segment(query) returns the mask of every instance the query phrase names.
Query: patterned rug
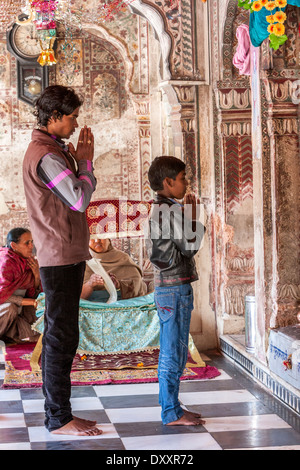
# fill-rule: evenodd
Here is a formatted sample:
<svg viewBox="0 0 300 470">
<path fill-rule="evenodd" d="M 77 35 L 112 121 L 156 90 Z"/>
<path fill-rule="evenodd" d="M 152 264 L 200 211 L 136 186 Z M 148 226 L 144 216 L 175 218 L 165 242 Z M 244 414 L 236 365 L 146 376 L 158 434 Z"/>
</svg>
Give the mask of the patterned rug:
<svg viewBox="0 0 300 470">
<path fill-rule="evenodd" d="M 159 352 L 159 348 L 154 348 L 146 351 L 103 354 L 99 355 L 87 354 L 76 354 L 73 363 L 71 374 L 71 382 L 72 386 L 132 383 L 158 382 L 157 369 Z M 38 388 L 42 386 L 42 375 L 40 370 L 36 370 L 32 371 L 31 364 L 32 354 L 36 344 L 34 343 L 27 343 L 22 345 L 16 344 L 10 345 L 6 345 L 5 358 L 5 376 L 2 388 Z M 221 375 L 217 368 L 205 365 L 196 349 L 189 350 L 188 362 L 181 380 L 204 379 L 209 379 Z"/>
<path fill-rule="evenodd" d="M 143 235 L 143 225 L 147 219 L 151 208 L 151 201 L 129 200 L 121 198 L 112 200 L 106 199 L 91 202 L 86 211 L 86 215 L 87 221 L 91 235 L 95 235 L 100 234 L 102 238 L 116 238 L 139 237 Z"/>
</svg>

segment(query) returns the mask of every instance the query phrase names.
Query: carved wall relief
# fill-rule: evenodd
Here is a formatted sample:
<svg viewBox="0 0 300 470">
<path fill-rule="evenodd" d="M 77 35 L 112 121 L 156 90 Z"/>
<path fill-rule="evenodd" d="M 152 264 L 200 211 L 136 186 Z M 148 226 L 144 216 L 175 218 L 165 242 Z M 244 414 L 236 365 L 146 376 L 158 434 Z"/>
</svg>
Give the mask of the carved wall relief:
<svg viewBox="0 0 300 470">
<path fill-rule="evenodd" d="M 299 143 L 298 136 L 295 128 L 295 132 L 289 132 L 277 134 L 276 139 L 277 143 L 276 156 L 276 176 L 278 192 L 277 201 L 277 217 L 278 223 L 277 227 L 278 247 L 278 273 L 279 281 L 277 286 L 278 296 L 278 310 L 276 323 L 281 326 L 298 323 L 296 317 L 300 307 L 300 251 L 299 247 L 300 233 L 300 192 L 299 187 L 300 169 L 298 155 L 299 157 Z"/>
<path fill-rule="evenodd" d="M 262 73 L 262 111 L 263 151 L 262 155 L 263 175 L 263 202 L 264 214 L 263 218 L 264 234 L 265 264 L 266 316 L 266 329 L 284 326 L 297 323 L 296 315 L 299 311 L 300 297 L 300 272 L 299 268 L 300 254 L 299 241 L 300 237 L 299 186 L 300 171 L 299 120 L 299 100 L 294 98 L 295 81 L 300 79 L 300 67 L 299 60 L 300 40 L 297 31 L 299 16 L 299 8 L 289 5 L 286 11 L 287 15 L 287 34 L 289 39 L 284 46 L 274 53 L 268 69 Z"/>
<path fill-rule="evenodd" d="M 297 323 L 296 315 L 299 311 L 300 295 L 300 272 L 299 268 L 300 254 L 299 240 L 300 236 L 300 215 L 299 204 L 300 200 L 299 185 L 300 172 L 299 121 L 297 114 L 297 105 L 293 104 L 291 98 L 289 80 L 274 81 L 270 76 L 268 81 L 271 105 L 269 101 L 269 117 L 267 121 L 267 131 L 269 140 L 270 158 L 265 160 L 264 180 L 267 184 L 264 191 L 267 191 L 268 185 L 267 180 L 273 187 L 273 191 L 268 195 L 264 193 L 264 200 L 268 202 L 269 211 L 265 211 L 264 224 L 266 228 L 265 245 L 268 250 L 266 258 L 266 275 L 269 281 L 269 297 L 272 301 L 267 303 L 267 309 L 266 326 L 279 327 Z"/>
</svg>

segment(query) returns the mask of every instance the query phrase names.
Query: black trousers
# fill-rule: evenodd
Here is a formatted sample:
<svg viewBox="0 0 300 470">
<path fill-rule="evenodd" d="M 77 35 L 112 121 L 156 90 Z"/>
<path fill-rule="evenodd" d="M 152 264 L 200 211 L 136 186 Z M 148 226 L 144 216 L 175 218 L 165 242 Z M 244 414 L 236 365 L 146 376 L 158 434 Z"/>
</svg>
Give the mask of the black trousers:
<svg viewBox="0 0 300 470">
<path fill-rule="evenodd" d="M 79 303 L 85 269 L 85 262 L 72 265 L 48 267 L 40 268 L 42 286 L 45 293 L 45 306 L 42 361 L 43 392 L 45 397 L 45 426 L 50 432 L 63 426 L 72 420 L 72 416 L 70 400 L 71 392 L 71 383 L 70 374 L 73 361 L 79 343 L 79 327 L 78 323 L 79 309 Z"/>
</svg>

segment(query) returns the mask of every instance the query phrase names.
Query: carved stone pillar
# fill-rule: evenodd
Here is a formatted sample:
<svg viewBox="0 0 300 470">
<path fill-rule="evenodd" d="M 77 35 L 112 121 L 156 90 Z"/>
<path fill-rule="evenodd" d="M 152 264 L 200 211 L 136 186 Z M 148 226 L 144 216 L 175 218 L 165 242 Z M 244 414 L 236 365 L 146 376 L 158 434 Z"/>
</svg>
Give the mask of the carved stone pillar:
<svg viewBox="0 0 300 470">
<path fill-rule="evenodd" d="M 187 173 L 191 189 L 197 193 L 199 190 L 199 184 L 200 180 L 198 158 L 197 141 L 198 137 L 197 120 L 197 105 L 196 88 L 197 82 L 192 82 L 170 81 L 161 85 L 162 92 L 166 93 L 171 108 L 170 115 L 173 136 L 174 156 L 181 159 L 187 163 Z"/>
<path fill-rule="evenodd" d="M 300 272 L 299 268 L 300 254 L 300 247 L 299 243 L 300 235 L 300 191 L 299 187 L 300 173 L 300 161 L 298 104 L 292 102 L 293 80 L 269 78 L 265 77 L 263 81 L 265 93 L 264 109 L 269 111 L 264 122 L 266 127 L 264 140 L 265 146 L 263 154 L 263 185 L 265 269 L 266 307 L 266 328 L 281 327 L 296 324 L 297 320 L 296 316 L 299 311 L 300 299 Z"/>
<path fill-rule="evenodd" d="M 149 95 L 134 95 L 133 99 L 137 118 L 138 130 L 139 144 L 140 166 L 141 178 L 140 176 L 141 185 L 140 192 L 141 196 L 141 200 L 148 201 L 152 199 L 152 194 L 148 178 L 148 172 L 151 162 L 151 151 L 150 128 L 150 106 Z"/>
<path fill-rule="evenodd" d="M 180 86 L 176 85 L 174 86 L 181 108 L 180 119 L 182 135 L 182 156 L 187 165 L 187 174 L 190 184 L 191 189 L 197 193 L 199 190 L 199 183 L 198 166 L 197 137 L 198 139 L 197 133 L 196 100 L 196 86 L 184 85 Z"/>
</svg>

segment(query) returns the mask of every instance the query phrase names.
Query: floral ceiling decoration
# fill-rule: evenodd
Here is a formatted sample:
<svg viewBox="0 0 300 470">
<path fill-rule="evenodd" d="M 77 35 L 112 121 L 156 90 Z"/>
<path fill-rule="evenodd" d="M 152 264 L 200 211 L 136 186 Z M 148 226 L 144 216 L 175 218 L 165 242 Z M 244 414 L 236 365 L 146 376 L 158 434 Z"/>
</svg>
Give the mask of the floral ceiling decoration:
<svg viewBox="0 0 300 470">
<path fill-rule="evenodd" d="M 286 15 L 285 10 L 288 4 L 300 7 L 300 0 L 276 0 L 272 1 L 268 0 L 259 0 L 255 1 L 247 0 L 238 0 L 238 6 L 250 11 L 250 16 L 249 31 L 252 44 L 257 48 L 268 36 L 270 43 L 270 47 L 275 50 L 276 50 L 287 41 L 288 37 L 285 33 L 285 25 Z"/>
</svg>

